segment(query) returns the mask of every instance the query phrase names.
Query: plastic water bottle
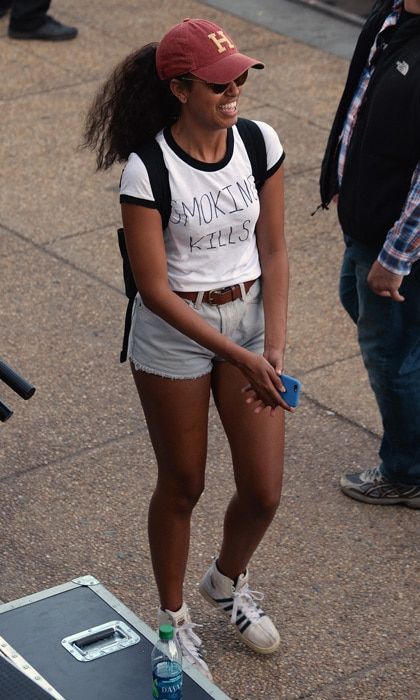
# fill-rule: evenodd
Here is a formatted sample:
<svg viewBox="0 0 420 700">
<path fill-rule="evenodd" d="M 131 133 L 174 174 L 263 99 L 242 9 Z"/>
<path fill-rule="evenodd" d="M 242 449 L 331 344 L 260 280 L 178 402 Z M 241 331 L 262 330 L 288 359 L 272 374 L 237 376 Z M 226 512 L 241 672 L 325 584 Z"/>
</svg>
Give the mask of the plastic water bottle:
<svg viewBox="0 0 420 700">
<path fill-rule="evenodd" d="M 151 654 L 153 683 L 152 688 L 152 697 L 156 700 L 182 700 L 182 684 L 183 680 L 182 669 L 182 656 L 180 647 L 177 641 L 174 628 L 170 625 L 161 625 L 159 628 L 159 638 L 154 647 Z"/>
</svg>

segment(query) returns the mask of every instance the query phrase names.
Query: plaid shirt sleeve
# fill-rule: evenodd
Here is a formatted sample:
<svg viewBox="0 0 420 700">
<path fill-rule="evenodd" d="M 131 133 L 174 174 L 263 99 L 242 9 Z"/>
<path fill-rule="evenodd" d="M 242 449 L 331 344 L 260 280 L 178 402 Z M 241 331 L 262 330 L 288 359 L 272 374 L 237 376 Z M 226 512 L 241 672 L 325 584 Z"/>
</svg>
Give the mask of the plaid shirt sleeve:
<svg viewBox="0 0 420 700">
<path fill-rule="evenodd" d="M 382 249 L 378 257 L 379 263 L 389 271 L 399 275 L 408 275 L 414 262 L 420 259 L 420 161 L 415 170 L 412 178 L 409 192 L 403 209 L 400 217 L 389 231 Z"/>
</svg>

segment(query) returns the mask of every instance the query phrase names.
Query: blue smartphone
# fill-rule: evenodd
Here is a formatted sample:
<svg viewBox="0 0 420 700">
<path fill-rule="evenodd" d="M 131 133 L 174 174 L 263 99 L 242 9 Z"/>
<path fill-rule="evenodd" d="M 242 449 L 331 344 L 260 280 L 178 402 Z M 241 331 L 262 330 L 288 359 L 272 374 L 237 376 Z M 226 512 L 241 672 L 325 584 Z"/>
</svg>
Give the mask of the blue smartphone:
<svg viewBox="0 0 420 700">
<path fill-rule="evenodd" d="M 280 378 L 286 390 L 285 392 L 279 392 L 282 399 L 291 407 L 296 407 L 298 406 L 301 387 L 301 382 L 295 377 L 284 374 L 281 374 Z"/>
</svg>

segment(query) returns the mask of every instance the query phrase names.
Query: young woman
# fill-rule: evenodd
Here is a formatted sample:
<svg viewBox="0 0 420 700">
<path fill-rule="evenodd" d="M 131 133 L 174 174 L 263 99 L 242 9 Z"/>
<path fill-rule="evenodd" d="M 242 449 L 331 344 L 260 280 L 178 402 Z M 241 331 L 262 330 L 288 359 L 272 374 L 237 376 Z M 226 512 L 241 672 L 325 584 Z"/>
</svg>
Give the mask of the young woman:
<svg viewBox="0 0 420 700">
<path fill-rule="evenodd" d="M 229 617 L 243 641 L 258 653 L 271 653 L 279 646 L 279 636 L 274 624 L 257 603 L 248 585 L 248 563 L 273 518 L 280 500 L 284 445 L 284 410 L 290 410 L 280 395 L 286 332 L 288 265 L 283 229 L 283 150 L 275 131 L 265 123 L 257 122 L 264 139 L 267 161 L 266 181 L 257 193 L 247 150 L 237 128 L 238 104 L 249 69 L 263 67 L 262 63 L 239 52 L 230 37 L 214 23 L 199 19 L 188 19 L 172 28 L 157 45 L 152 43 L 131 55 L 121 64 L 100 91 L 88 116 L 85 143 L 98 151 L 98 168 L 107 168 L 115 161 L 127 161 L 120 187 L 123 224 L 130 262 L 139 293 L 133 309 L 128 354 L 158 464 L 157 484 L 150 503 L 149 536 L 153 566 L 160 599 L 158 621 L 174 624 L 186 658 L 210 678 L 210 673 L 199 652 L 200 640 L 194 631 L 182 591 L 189 546 L 191 514 L 204 488 L 209 400 L 211 391 L 231 448 L 236 490 L 226 510 L 221 551 L 199 585 L 202 596 Z M 159 143 L 168 174 L 172 204 L 170 220 L 164 230 L 146 166 L 136 151 L 153 138 Z"/>
</svg>

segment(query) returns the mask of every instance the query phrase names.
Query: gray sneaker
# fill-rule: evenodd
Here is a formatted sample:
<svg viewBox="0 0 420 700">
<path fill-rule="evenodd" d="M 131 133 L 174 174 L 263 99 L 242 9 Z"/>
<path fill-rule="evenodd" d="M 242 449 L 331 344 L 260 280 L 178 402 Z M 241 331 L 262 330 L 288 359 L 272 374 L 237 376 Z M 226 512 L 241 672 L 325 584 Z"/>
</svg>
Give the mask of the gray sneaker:
<svg viewBox="0 0 420 700">
<path fill-rule="evenodd" d="M 381 474 L 380 467 L 376 467 L 356 474 L 347 474 L 342 477 L 340 481 L 341 490 L 348 496 L 357 500 L 372 504 L 389 505 L 402 504 L 414 509 L 420 509 L 420 486 L 398 484 L 390 481 Z"/>
</svg>

